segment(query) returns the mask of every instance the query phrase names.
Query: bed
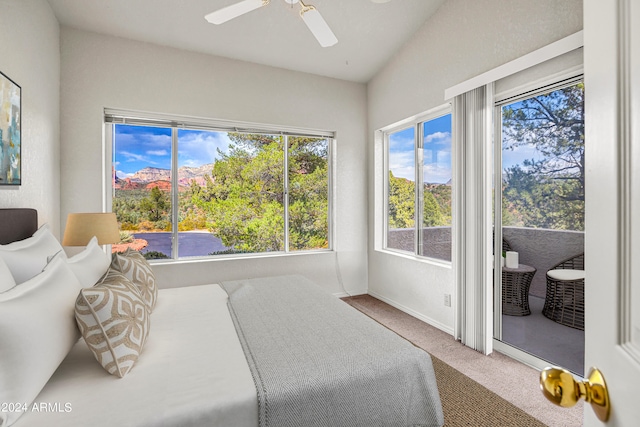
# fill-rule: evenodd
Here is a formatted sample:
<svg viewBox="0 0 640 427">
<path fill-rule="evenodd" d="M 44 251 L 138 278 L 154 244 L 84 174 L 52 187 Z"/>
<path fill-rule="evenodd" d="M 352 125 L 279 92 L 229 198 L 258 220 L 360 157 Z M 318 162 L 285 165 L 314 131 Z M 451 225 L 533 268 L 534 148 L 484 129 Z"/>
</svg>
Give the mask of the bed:
<svg viewBox="0 0 640 427">
<path fill-rule="evenodd" d="M 96 359 L 85 339 L 74 340 L 69 351 L 45 379 L 45 383 L 31 401 L 2 402 L 2 396 L 10 396 L 11 391 L 1 389 L 11 383 L 11 372 L 0 369 L 0 426 L 28 427 L 50 425 L 81 426 L 222 426 L 239 427 L 274 426 L 440 426 L 444 424 L 441 405 L 429 355 L 300 276 L 281 276 L 158 290 L 143 351 L 122 378 L 109 374 Z M 11 237 L 2 241 L 3 245 L 33 236 L 38 221 L 31 212 L 0 209 L 0 239 L 5 237 L 4 224 L 11 224 Z M 2 312 L 21 296 L 6 300 L 6 296 L 23 285 L 19 284 L 10 291 L 0 292 L 0 343 L 12 342 L 1 335 L 12 334 L 12 328 L 2 324 Z M 61 271 L 77 261 L 54 260 Z M 78 283 L 94 281 L 81 268 Z M 39 288 L 22 291 L 23 298 L 36 295 Z M 5 358 L 7 349 L 0 346 L 0 358 Z M 67 301 L 60 291 L 55 297 Z M 40 376 L 48 374 L 43 367 Z"/>
</svg>

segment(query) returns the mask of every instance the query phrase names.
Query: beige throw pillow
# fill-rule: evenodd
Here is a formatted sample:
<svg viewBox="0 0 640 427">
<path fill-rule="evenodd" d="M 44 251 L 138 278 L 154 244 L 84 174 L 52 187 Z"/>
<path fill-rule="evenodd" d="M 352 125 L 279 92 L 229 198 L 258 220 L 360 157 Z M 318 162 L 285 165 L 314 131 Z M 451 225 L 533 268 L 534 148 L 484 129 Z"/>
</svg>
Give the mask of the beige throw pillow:
<svg viewBox="0 0 640 427">
<path fill-rule="evenodd" d="M 149 320 L 149 310 L 137 287 L 122 274 L 114 270 L 110 269 L 102 282 L 91 288 L 82 289 L 76 301 L 75 310 L 75 317 L 81 333 L 86 343 L 100 364 L 111 374 L 122 378 L 129 372 L 138 359 L 141 353 L 150 329 Z"/>
<path fill-rule="evenodd" d="M 158 290 L 156 285 L 155 276 L 150 265 L 147 261 L 139 252 L 128 249 L 124 254 L 114 253 L 112 256 L 111 268 L 122 273 L 133 283 L 138 287 L 143 299 L 147 304 L 150 312 L 152 312 L 156 305 Z"/>
</svg>

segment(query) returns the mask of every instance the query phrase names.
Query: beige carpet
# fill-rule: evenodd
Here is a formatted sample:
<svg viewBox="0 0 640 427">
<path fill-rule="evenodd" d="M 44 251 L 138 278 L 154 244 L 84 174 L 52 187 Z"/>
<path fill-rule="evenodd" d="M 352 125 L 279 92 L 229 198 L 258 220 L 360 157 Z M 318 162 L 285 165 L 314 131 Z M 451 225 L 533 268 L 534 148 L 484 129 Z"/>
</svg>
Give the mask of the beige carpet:
<svg viewBox="0 0 640 427">
<path fill-rule="evenodd" d="M 545 425 L 520 409 L 500 397 L 486 388 L 440 360 L 432 356 L 433 363 L 445 417 L 445 427 L 474 426 L 485 426 L 544 427 Z"/>
<path fill-rule="evenodd" d="M 571 409 L 560 408 L 546 401 L 539 390 L 537 371 L 499 353 L 485 356 L 462 345 L 447 334 L 367 294 L 343 299 L 348 303 L 432 355 L 445 415 L 445 427 L 468 426 L 530 426 L 577 427 L 582 425 L 582 403 Z"/>
</svg>

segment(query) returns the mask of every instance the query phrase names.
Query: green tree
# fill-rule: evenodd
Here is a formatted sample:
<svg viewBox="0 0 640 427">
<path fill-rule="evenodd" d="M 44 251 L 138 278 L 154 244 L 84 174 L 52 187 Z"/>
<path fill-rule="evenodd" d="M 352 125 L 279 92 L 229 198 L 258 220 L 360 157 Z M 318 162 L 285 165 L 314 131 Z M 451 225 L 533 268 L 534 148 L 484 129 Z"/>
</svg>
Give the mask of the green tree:
<svg viewBox="0 0 640 427">
<path fill-rule="evenodd" d="M 415 228 L 415 185 L 413 181 L 404 178 L 396 177 L 389 170 L 389 185 L 388 214 L 389 228 Z M 422 226 L 426 227 L 447 226 L 451 226 L 451 186 L 443 184 L 425 184 L 423 195 L 423 211 Z"/>
<path fill-rule="evenodd" d="M 415 184 L 414 182 L 404 178 L 395 177 L 391 171 L 389 171 L 388 228 L 411 228 L 415 227 Z"/>
<path fill-rule="evenodd" d="M 584 83 L 578 84 L 526 99 L 503 108 L 503 150 L 514 150 L 526 146 L 535 148 L 540 156 L 536 159 L 529 159 L 504 171 L 503 203 L 507 208 L 507 216 L 503 210 L 503 224 L 512 225 L 509 221 L 518 221 L 522 226 L 580 230 L 584 230 L 585 158 L 584 131 Z"/>
<path fill-rule="evenodd" d="M 208 229 L 236 252 L 263 252 L 284 250 L 284 206 L 285 202 L 284 137 L 275 135 L 229 133 L 231 143 L 227 153 L 219 152 L 220 159 L 216 161 L 210 177 L 206 175 L 204 187 L 192 181 L 189 191 L 192 202 L 198 211 L 205 213 Z M 291 250 L 326 247 L 328 243 L 328 192 L 327 143 L 324 139 L 289 137 L 288 179 L 289 183 L 289 240 Z"/>
<path fill-rule="evenodd" d="M 425 192 L 430 192 L 434 197 L 438 204 L 442 217 L 442 222 L 436 225 L 445 226 L 450 226 L 452 218 L 451 199 L 452 193 L 450 184 L 429 184 L 425 186 Z"/>
<path fill-rule="evenodd" d="M 328 247 L 328 140 L 320 138 L 292 137 L 288 138 L 289 146 L 288 169 L 289 191 L 289 244 L 291 250 L 304 250 Z"/>
<path fill-rule="evenodd" d="M 148 197 L 146 197 L 140 201 L 140 209 L 146 212 L 149 220 L 154 222 L 162 220 L 164 217 L 166 209 L 170 207 L 170 203 L 165 193 L 156 186 L 151 189 Z"/>
<path fill-rule="evenodd" d="M 440 207 L 436 199 L 432 193 L 428 191 L 424 191 L 423 198 L 423 227 L 429 227 L 440 226 L 445 225 L 444 217 L 441 212 Z"/>
<path fill-rule="evenodd" d="M 326 163 L 317 165 L 311 173 L 290 170 L 289 179 L 289 216 L 290 238 L 290 250 L 302 250 L 316 248 L 326 248 L 328 244 L 328 171 Z"/>
</svg>

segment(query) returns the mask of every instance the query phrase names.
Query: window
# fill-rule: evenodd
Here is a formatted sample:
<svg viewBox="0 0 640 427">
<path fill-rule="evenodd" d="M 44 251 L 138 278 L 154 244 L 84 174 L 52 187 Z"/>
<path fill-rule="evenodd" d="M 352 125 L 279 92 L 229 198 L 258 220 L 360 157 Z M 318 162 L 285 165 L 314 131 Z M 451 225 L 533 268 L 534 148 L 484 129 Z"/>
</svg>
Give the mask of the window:
<svg viewBox="0 0 640 427">
<path fill-rule="evenodd" d="M 184 258 L 233 254 L 284 253 L 330 249 L 330 200 L 329 191 L 331 134 L 290 130 L 256 129 L 241 131 L 224 124 L 191 124 L 107 114 L 106 120 L 112 143 L 112 210 L 117 214 L 122 242 L 114 247 L 115 252 L 129 246 L 139 249 L 148 258 Z"/>
<path fill-rule="evenodd" d="M 562 85 L 500 105 L 502 145 L 502 226 L 560 230 L 584 231 L 585 177 L 584 82 L 580 81 Z"/>
<path fill-rule="evenodd" d="M 503 249 L 518 252 L 518 272 L 509 272 L 496 268 L 494 279 L 496 291 L 494 297 L 494 337 L 512 349 L 526 352 L 528 358 L 534 356 L 582 375 L 584 364 L 584 280 L 549 282 L 550 275 L 527 273 L 532 271 L 545 272 L 559 268 L 584 270 L 585 206 L 585 162 L 587 147 L 585 136 L 585 86 L 580 74 L 546 84 L 538 89 L 534 84 L 521 94 L 512 95 L 496 103 L 495 116 L 496 120 L 494 164 L 494 186 L 496 190 L 494 202 L 494 229 L 501 228 Z M 542 314 L 560 325 L 571 326 L 559 329 L 558 339 L 567 344 L 559 352 L 556 345 L 547 343 L 548 331 L 528 322 L 514 321 L 513 315 L 525 315 L 531 312 Z"/>
<path fill-rule="evenodd" d="M 427 115 L 427 119 L 408 121 L 401 125 L 392 127 L 384 132 L 386 148 L 386 220 L 385 225 L 386 249 L 408 253 L 447 261 L 451 261 L 451 182 L 452 178 L 451 157 L 451 113 L 443 113 L 441 108 L 438 114 Z"/>
</svg>

